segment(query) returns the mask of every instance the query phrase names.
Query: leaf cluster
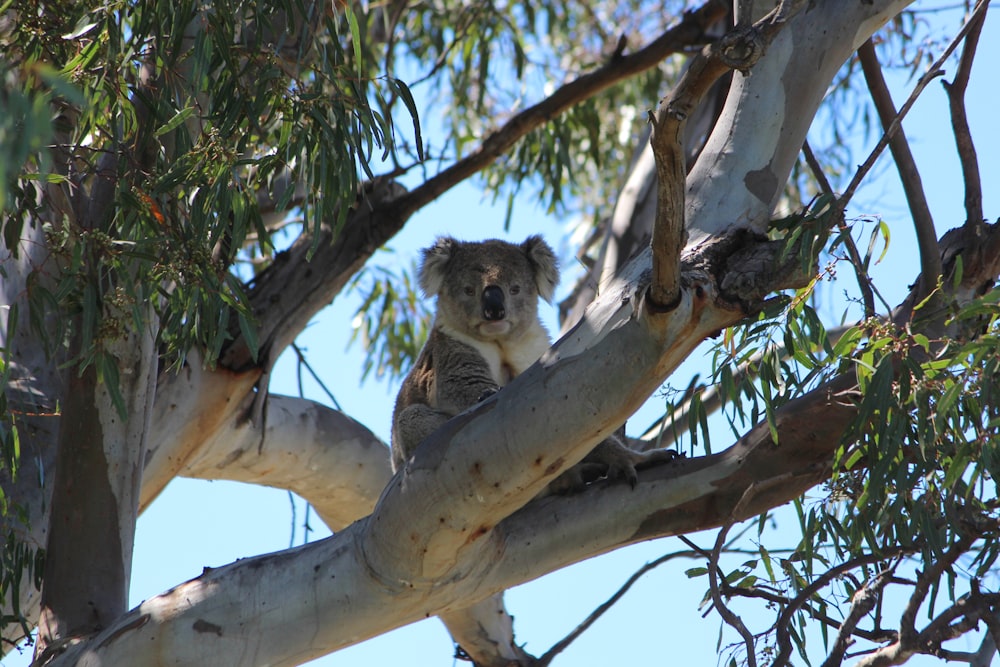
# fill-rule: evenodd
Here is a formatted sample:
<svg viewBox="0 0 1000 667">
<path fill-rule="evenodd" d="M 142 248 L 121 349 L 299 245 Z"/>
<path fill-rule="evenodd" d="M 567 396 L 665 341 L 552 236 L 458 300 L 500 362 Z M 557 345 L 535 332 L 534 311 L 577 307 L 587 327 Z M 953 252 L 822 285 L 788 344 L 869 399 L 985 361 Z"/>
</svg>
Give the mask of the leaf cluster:
<svg viewBox="0 0 1000 667">
<path fill-rule="evenodd" d="M 361 27 L 352 11 L 330 16 L 319 7 L 290 0 L 248 3 L 233 0 L 216 3 L 68 3 L 59 11 L 49 3 L 36 17 L 30 7 L 19 7 L 24 18 L 5 39 L 15 89 L 10 96 L 31 111 L 4 121 L 25 130 L 21 144 L 4 144 L 6 164 L 26 166 L 3 180 L 17 196 L 9 208 L 49 219 L 49 237 L 60 267 L 34 279 L 30 292 L 35 330 L 58 347 L 66 337 L 66 330 L 51 331 L 51 313 L 79 312 L 85 364 L 99 354 L 101 337 L 144 323 L 138 305 L 154 302 L 164 351 L 176 361 L 195 344 L 204 348 L 211 362 L 225 343 L 231 310 L 245 332 L 252 332 L 252 318 L 241 283 L 229 270 L 244 252 L 271 257 L 271 220 L 299 210 L 307 232 L 323 224 L 339 230 L 356 195 L 360 173 L 373 176 L 373 165 L 390 155 L 395 132 L 387 98 L 402 99 L 419 136 L 415 105 L 405 84 L 390 77 L 377 78 L 371 62 L 360 59 Z M 45 189 L 41 198 L 30 182 L 56 180 L 76 205 L 68 211 Z M 4 216 L 4 235 L 10 242 L 20 236 L 26 215 Z M 61 90 L 77 91 L 53 101 L 51 92 L 38 93 L 39 80 L 63 82 Z M 127 324 L 109 315 L 119 305 L 136 320 Z M 59 144 L 54 154 L 41 148 L 53 136 Z M 62 110 L 54 125 L 47 117 L 53 106 Z"/>
</svg>

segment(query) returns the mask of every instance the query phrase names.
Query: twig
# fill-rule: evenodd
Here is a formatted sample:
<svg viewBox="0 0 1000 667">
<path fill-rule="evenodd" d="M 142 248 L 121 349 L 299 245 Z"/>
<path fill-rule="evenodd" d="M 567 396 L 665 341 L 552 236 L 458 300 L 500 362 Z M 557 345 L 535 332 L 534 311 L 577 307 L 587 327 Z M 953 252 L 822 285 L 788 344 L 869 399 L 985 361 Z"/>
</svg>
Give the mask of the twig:
<svg viewBox="0 0 1000 667">
<path fill-rule="evenodd" d="M 301 372 L 303 366 L 326 395 L 336 409 L 342 411 L 342 408 L 332 392 L 326 385 L 309 363 L 300 347 L 294 342 L 290 344 L 297 357 L 297 378 L 299 393 L 300 397 L 304 397 Z"/>
<path fill-rule="evenodd" d="M 982 200 L 982 188 L 977 156 L 967 117 L 964 98 L 967 88 L 978 42 L 986 16 L 985 12 L 976 15 L 970 22 L 971 28 L 966 38 L 955 79 L 950 83 L 942 81 L 948 97 L 954 135 L 962 169 L 965 188 L 965 196 L 966 222 L 973 234 L 972 238 L 977 238 L 982 230 L 984 219 Z M 989 0 L 981 0 L 980 4 L 987 5 Z"/>
<path fill-rule="evenodd" d="M 620 600 L 629 589 L 646 573 L 666 562 L 678 558 L 699 555 L 697 551 L 680 551 L 664 555 L 644 565 L 631 575 L 627 581 L 607 600 L 599 606 L 582 622 L 572 631 L 537 659 L 535 666 L 540 667 L 545 667 L 550 664 L 553 659 L 563 651 L 616 603 Z"/>
<path fill-rule="evenodd" d="M 974 542 L 976 538 L 970 535 L 961 535 L 949 550 L 934 563 L 926 568 L 917 579 L 914 589 L 901 616 L 899 644 L 903 646 L 912 645 L 917 639 L 918 634 L 915 628 L 915 618 L 931 587 L 939 578 L 944 571 L 952 566 L 957 559 L 969 549 Z"/>
<path fill-rule="evenodd" d="M 881 594 L 882 590 L 889 581 L 891 572 L 895 569 L 895 564 L 891 567 L 884 569 L 876 575 L 873 581 L 856 591 L 852 599 L 849 613 L 841 625 L 832 649 L 821 667 L 836 667 L 842 663 L 846 652 L 856 631 L 857 625 L 875 606 Z"/>
<path fill-rule="evenodd" d="M 941 260 L 934 223 L 923 189 L 919 172 L 902 128 L 888 88 L 883 77 L 872 40 L 868 39 L 858 50 L 860 63 L 881 123 L 889 139 L 889 146 L 899 174 L 916 232 L 921 266 L 920 290 L 917 296 L 918 300 L 928 295 L 934 290 L 941 275 Z M 889 132 L 894 126 L 896 131 Z"/>
<path fill-rule="evenodd" d="M 836 224 L 843 236 L 850 260 L 855 272 L 864 305 L 865 318 L 871 318 L 875 316 L 875 305 L 871 282 L 864 270 L 864 265 L 856 245 L 848 227 L 845 222 L 842 209 L 837 209 L 835 217 Z M 820 187 L 821 191 L 830 196 L 834 197 L 834 191 L 821 166 L 813 152 L 807 139 L 802 148 L 805 159 Z"/>
<path fill-rule="evenodd" d="M 807 602 L 816 593 L 837 578 L 854 569 L 863 565 L 877 563 L 884 560 L 904 555 L 909 551 L 901 546 L 881 554 L 866 554 L 847 561 L 828 570 L 809 585 L 802 589 L 781 613 L 776 624 L 776 644 L 779 650 L 771 667 L 781 667 L 787 664 L 792 652 L 792 643 L 788 629 L 791 623 L 793 614 Z"/>
</svg>

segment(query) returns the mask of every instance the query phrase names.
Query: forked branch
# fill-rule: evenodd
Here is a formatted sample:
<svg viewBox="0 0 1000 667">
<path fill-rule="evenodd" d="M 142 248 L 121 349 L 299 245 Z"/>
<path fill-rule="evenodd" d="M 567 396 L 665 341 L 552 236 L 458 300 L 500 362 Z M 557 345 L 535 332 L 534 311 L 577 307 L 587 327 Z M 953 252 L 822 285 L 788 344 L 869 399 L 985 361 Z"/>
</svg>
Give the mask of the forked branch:
<svg viewBox="0 0 1000 667">
<path fill-rule="evenodd" d="M 982 188 L 977 156 L 968 121 L 964 100 L 979 39 L 986 17 L 985 12 L 978 12 L 969 22 L 971 28 L 966 38 L 956 75 L 951 83 L 943 82 L 948 97 L 954 135 L 962 169 L 965 188 L 965 203 L 967 223 L 977 229 L 981 229 L 984 219 L 982 200 Z M 983 0 L 978 4 L 986 6 L 987 1 Z"/>
<path fill-rule="evenodd" d="M 731 69 L 747 72 L 760 58 L 777 32 L 794 13 L 801 3 L 785 1 L 758 22 L 747 28 L 738 27 L 706 47 L 692 59 L 681 79 L 668 96 L 662 100 L 655 115 L 650 113 L 652 128 L 650 140 L 657 169 L 657 205 L 652 237 L 653 259 L 653 275 L 649 293 L 649 303 L 656 310 L 665 312 L 676 306 L 680 297 L 680 254 L 686 242 L 685 221 L 685 196 L 686 168 L 682 140 L 685 123 L 701 100 L 719 78 Z"/>
<path fill-rule="evenodd" d="M 921 287 L 918 296 L 921 300 L 931 293 L 941 275 L 941 261 L 933 219 L 923 189 L 918 169 L 907 140 L 900 124 L 896 123 L 894 131 L 889 134 L 898 116 L 879 64 L 872 40 L 868 39 L 858 50 L 859 59 L 874 103 L 883 128 L 889 138 L 889 146 L 901 180 L 916 232 L 922 271 Z"/>
</svg>

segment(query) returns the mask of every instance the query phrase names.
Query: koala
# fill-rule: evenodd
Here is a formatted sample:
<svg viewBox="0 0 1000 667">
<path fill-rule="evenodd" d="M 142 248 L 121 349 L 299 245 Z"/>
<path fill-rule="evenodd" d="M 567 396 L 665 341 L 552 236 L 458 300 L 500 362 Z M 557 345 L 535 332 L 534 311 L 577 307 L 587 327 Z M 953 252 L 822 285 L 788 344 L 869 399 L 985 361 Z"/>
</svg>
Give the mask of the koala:
<svg viewBox="0 0 1000 667">
<path fill-rule="evenodd" d="M 497 240 L 463 242 L 444 236 L 423 252 L 417 279 L 424 296 L 437 298 L 437 309 L 431 332 L 417 360 L 402 385 L 394 407 L 391 437 L 393 471 L 403 467 L 420 442 L 444 423 L 499 390 L 536 361 L 551 346 L 549 335 L 537 316 L 538 298 L 551 302 L 559 279 L 557 260 L 550 246 L 539 236 L 531 236 L 519 245 Z M 596 476 L 593 468 L 610 477 L 624 477 L 634 486 L 636 479 L 635 464 L 661 459 L 657 452 L 636 452 L 623 445 L 623 432 L 602 442 L 580 463 L 549 486 L 553 492 L 567 492 Z"/>
</svg>

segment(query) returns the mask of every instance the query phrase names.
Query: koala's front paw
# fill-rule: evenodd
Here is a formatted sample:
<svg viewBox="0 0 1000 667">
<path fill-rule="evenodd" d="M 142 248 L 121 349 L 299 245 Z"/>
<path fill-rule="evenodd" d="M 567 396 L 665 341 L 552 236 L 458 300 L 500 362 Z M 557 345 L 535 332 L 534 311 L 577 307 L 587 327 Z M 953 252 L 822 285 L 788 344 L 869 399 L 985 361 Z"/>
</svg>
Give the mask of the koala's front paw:
<svg viewBox="0 0 1000 667">
<path fill-rule="evenodd" d="M 662 449 L 640 452 L 630 449 L 616 436 L 612 436 L 598 445 L 584 460 L 592 462 L 598 462 L 606 466 L 605 476 L 609 479 L 623 479 L 627 481 L 632 489 L 638 483 L 637 468 L 674 460 L 679 456 L 676 451 L 668 449 Z"/>
</svg>

